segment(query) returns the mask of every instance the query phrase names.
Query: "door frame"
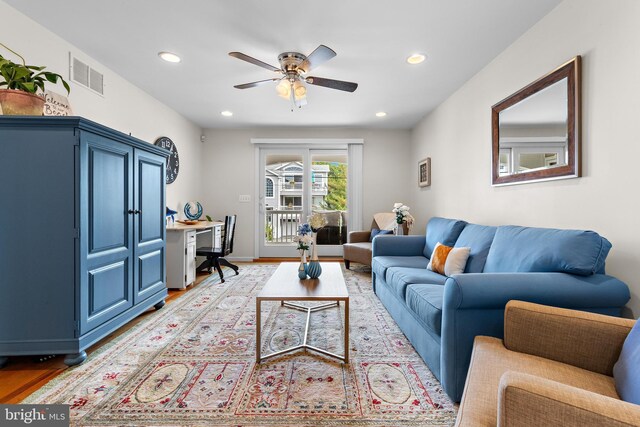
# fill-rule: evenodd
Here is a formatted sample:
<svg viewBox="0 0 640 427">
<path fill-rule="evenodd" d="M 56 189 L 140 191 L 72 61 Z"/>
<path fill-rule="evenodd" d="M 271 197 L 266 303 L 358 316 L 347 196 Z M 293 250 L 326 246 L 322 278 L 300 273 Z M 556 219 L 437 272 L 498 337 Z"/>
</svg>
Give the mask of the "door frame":
<svg viewBox="0 0 640 427">
<path fill-rule="evenodd" d="M 310 152 L 316 150 L 331 150 L 346 149 L 348 158 L 348 177 L 347 200 L 348 211 L 347 218 L 347 231 L 362 229 L 362 189 L 363 185 L 362 172 L 364 139 L 338 139 L 310 138 L 306 139 L 268 138 L 253 138 L 249 141 L 254 145 L 254 168 L 255 172 L 254 187 L 254 258 L 260 258 L 261 239 L 258 231 L 261 225 L 261 217 L 264 213 L 262 194 L 264 189 L 263 180 L 263 174 L 260 169 L 261 161 L 261 152 L 265 149 L 283 150 L 299 149 L 303 155 L 303 160 L 306 165 L 310 160 Z M 310 188 L 310 178 L 309 174 L 310 168 L 305 168 L 305 177 L 304 181 Z M 292 257 L 298 256 L 295 250 L 286 249 L 286 254 L 281 256 Z M 311 192 L 306 190 L 303 197 L 307 200 L 307 206 L 311 201 Z"/>
</svg>

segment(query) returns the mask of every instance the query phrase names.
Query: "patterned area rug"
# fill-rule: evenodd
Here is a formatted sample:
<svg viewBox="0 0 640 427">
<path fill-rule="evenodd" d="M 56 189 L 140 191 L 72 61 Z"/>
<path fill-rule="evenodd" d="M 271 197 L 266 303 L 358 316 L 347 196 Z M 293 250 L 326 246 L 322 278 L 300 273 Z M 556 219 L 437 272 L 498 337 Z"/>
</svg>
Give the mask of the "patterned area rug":
<svg viewBox="0 0 640 427">
<path fill-rule="evenodd" d="M 275 426 L 444 426 L 454 424 L 456 409 L 429 370 L 372 292 L 370 273 L 343 270 L 351 300 L 351 363 L 347 365 L 304 351 L 272 359 L 259 365 L 255 364 L 255 296 L 274 271 L 277 265 L 242 265 L 240 276 L 231 276 L 222 284 L 216 275 L 91 354 L 85 363 L 67 370 L 24 401 L 24 403 L 65 403 L 70 404 L 72 425 Z M 263 305 L 263 355 L 298 344 L 304 335 L 306 313 L 266 301 Z M 342 355 L 342 306 L 312 313 L 309 343 Z"/>
</svg>

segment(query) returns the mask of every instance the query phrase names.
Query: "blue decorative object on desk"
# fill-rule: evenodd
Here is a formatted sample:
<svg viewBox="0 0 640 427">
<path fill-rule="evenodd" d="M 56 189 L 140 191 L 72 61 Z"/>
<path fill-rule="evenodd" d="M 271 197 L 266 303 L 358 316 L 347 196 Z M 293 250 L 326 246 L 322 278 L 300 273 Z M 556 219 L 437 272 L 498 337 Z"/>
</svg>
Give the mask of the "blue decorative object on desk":
<svg viewBox="0 0 640 427">
<path fill-rule="evenodd" d="M 195 201 L 196 202 L 188 202 L 185 204 L 184 211 L 186 218 L 190 220 L 198 220 L 202 216 L 203 210 L 202 206 L 199 202 Z"/>
<path fill-rule="evenodd" d="M 166 207 L 166 217 L 171 219 L 171 222 L 174 223 L 175 221 L 175 216 L 178 212 Z"/>
<path fill-rule="evenodd" d="M 321 276 L 322 270 L 319 260 L 311 260 L 307 265 L 306 274 L 312 279 L 316 279 Z"/>
<path fill-rule="evenodd" d="M 307 277 L 306 268 L 307 270 L 307 264 L 303 262 L 301 262 L 298 269 L 298 275 L 301 280 L 304 279 L 308 278 Z"/>
</svg>

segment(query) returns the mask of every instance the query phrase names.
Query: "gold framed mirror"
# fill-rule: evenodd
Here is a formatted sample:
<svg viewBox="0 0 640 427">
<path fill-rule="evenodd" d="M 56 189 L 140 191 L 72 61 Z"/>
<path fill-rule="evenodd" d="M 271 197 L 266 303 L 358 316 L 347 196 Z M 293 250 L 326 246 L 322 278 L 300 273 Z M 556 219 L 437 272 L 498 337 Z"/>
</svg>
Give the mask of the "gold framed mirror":
<svg viewBox="0 0 640 427">
<path fill-rule="evenodd" d="M 492 185 L 496 186 L 581 177 L 580 146 L 581 112 L 581 57 L 577 56 L 550 73 L 537 80 L 496 104 L 492 108 Z"/>
</svg>

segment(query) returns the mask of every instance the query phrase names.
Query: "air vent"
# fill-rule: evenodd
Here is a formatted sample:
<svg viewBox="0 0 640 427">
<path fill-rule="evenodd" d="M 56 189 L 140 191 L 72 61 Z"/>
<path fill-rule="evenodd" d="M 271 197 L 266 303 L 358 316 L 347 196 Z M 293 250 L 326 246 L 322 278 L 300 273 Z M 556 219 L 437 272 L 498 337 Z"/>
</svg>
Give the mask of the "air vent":
<svg viewBox="0 0 640 427">
<path fill-rule="evenodd" d="M 104 95 L 104 79 L 103 74 L 97 71 L 75 57 L 70 52 L 70 79 L 75 82 L 101 95 Z"/>
</svg>

